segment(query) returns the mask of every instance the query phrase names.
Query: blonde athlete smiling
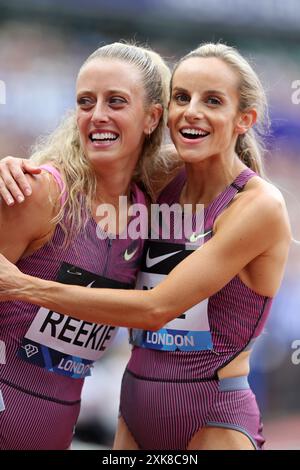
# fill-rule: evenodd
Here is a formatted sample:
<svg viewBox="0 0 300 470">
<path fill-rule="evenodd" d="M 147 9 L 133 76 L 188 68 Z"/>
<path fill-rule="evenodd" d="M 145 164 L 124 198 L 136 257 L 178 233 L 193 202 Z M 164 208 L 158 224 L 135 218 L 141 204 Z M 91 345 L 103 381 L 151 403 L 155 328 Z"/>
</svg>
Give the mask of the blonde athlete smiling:
<svg viewBox="0 0 300 470">
<path fill-rule="evenodd" d="M 283 199 L 278 190 L 261 177 L 260 149 L 253 128 L 261 125 L 265 118 L 265 96 L 257 76 L 245 59 L 234 49 L 221 44 L 206 44 L 182 58 L 173 74 L 169 112 L 169 128 L 178 153 L 185 164 L 185 171 L 180 173 L 160 195 L 159 202 L 201 204 L 205 206 L 203 234 L 205 244 L 190 246 L 190 240 L 150 240 L 146 252 L 156 256 L 175 255 L 149 268 L 143 263 L 138 285 L 149 290 L 134 290 L 87 289 L 37 279 L 22 273 L 1 256 L 0 281 L 2 299 L 27 301 L 86 321 L 125 326 L 143 331 L 132 331 L 133 352 L 123 378 L 120 409 L 121 413 L 115 445 L 116 449 L 245 449 L 262 448 L 264 443 L 257 404 L 247 382 L 251 346 L 263 327 L 282 278 L 290 244 L 290 227 Z M 157 330 L 162 342 L 158 348 L 150 333 Z M 174 342 L 171 347 L 164 338 L 173 338 Z"/>
<path fill-rule="evenodd" d="M 144 239 L 120 239 L 119 234 L 127 226 L 128 218 L 125 214 L 121 225 L 116 225 L 114 233 L 107 234 L 106 221 L 99 220 L 97 209 L 99 204 L 110 203 L 119 211 L 119 195 L 127 196 L 131 202 L 146 204 L 145 195 L 136 183 L 149 187 L 149 172 L 156 159 L 164 128 L 163 112 L 167 105 L 170 72 L 162 59 L 155 53 L 133 45 L 116 43 L 99 48 L 87 59 L 80 70 L 77 81 L 77 110 L 43 143 L 34 156 L 34 160 L 45 171 L 30 180 L 34 193 L 21 205 L 7 207 L 2 201 L 0 205 L 0 251 L 24 272 L 46 279 L 88 286 L 133 287 L 140 262 Z M 0 305 L 0 340 L 6 343 L 7 362 L 0 369 L 0 388 L 3 398 L 0 408 L 0 449 L 65 449 L 70 446 L 80 407 L 80 398 L 84 377 L 89 374 L 94 360 L 98 359 L 111 343 L 116 331 L 114 327 L 77 321 L 78 331 L 69 325 L 69 318 L 24 302 L 13 300 Z M 37 325 L 42 318 L 44 325 L 40 331 Z M 105 236 L 100 239 L 97 235 L 99 231 Z M 50 335 L 46 325 L 52 326 Z"/>
</svg>

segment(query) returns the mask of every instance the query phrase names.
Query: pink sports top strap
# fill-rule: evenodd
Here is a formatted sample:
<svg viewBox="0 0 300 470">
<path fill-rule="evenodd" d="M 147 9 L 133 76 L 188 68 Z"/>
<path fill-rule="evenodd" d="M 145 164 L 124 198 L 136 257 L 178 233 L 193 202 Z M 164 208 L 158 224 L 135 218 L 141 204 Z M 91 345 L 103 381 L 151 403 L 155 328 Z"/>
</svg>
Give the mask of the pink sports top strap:
<svg viewBox="0 0 300 470">
<path fill-rule="evenodd" d="M 65 201 L 67 196 L 65 186 L 60 173 L 56 168 L 51 165 L 47 164 L 43 164 L 45 165 L 41 165 L 39 168 L 44 170 L 51 174 L 54 178 L 58 185 L 60 189 L 61 193 L 60 200 L 61 198 L 61 204 L 63 205 Z"/>
</svg>

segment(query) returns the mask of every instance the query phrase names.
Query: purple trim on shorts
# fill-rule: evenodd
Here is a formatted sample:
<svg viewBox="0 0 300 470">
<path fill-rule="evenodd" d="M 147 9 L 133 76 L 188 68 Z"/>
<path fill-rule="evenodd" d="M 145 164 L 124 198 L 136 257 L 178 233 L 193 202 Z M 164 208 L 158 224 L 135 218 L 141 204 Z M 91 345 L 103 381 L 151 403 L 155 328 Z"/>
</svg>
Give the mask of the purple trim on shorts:
<svg viewBox="0 0 300 470">
<path fill-rule="evenodd" d="M 224 378 L 219 380 L 219 391 L 232 391 L 249 389 L 250 387 L 248 381 L 248 377 L 246 376 L 239 376 L 237 377 L 232 377 Z"/>
<path fill-rule="evenodd" d="M 241 432 L 243 434 L 248 438 L 254 447 L 255 450 L 262 450 L 262 449 L 258 447 L 254 439 L 253 438 L 246 430 L 239 426 L 232 424 L 228 423 L 214 422 L 207 422 L 205 426 L 208 427 L 215 427 L 227 429 L 230 429 Z"/>
<path fill-rule="evenodd" d="M 0 391 L 0 412 L 5 410 L 5 407 L 3 398 L 1 390 Z"/>
</svg>

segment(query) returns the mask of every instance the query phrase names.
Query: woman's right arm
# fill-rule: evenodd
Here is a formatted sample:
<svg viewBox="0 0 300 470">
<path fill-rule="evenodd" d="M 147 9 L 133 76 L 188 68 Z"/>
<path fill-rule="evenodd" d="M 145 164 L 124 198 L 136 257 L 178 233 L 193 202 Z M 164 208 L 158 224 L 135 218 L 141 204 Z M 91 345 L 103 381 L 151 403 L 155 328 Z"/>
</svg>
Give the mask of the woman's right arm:
<svg viewBox="0 0 300 470">
<path fill-rule="evenodd" d="M 22 203 L 25 199 L 26 196 L 30 196 L 32 192 L 32 188 L 30 183 L 30 179 L 25 176 L 25 173 L 32 174 L 38 174 L 42 171 L 28 160 L 9 156 L 0 161 L 0 195 L 8 206 L 12 206 L 15 201 Z"/>
</svg>

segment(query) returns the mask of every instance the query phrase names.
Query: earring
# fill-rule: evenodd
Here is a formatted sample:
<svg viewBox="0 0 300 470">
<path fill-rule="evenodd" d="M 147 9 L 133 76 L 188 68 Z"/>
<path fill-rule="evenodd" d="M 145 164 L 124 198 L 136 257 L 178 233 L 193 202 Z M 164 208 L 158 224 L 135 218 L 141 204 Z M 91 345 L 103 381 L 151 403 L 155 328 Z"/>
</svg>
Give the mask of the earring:
<svg viewBox="0 0 300 470">
<path fill-rule="evenodd" d="M 153 130 L 151 127 L 148 131 L 148 137 L 150 140 L 151 137 L 151 133 L 152 135 Z"/>
</svg>

